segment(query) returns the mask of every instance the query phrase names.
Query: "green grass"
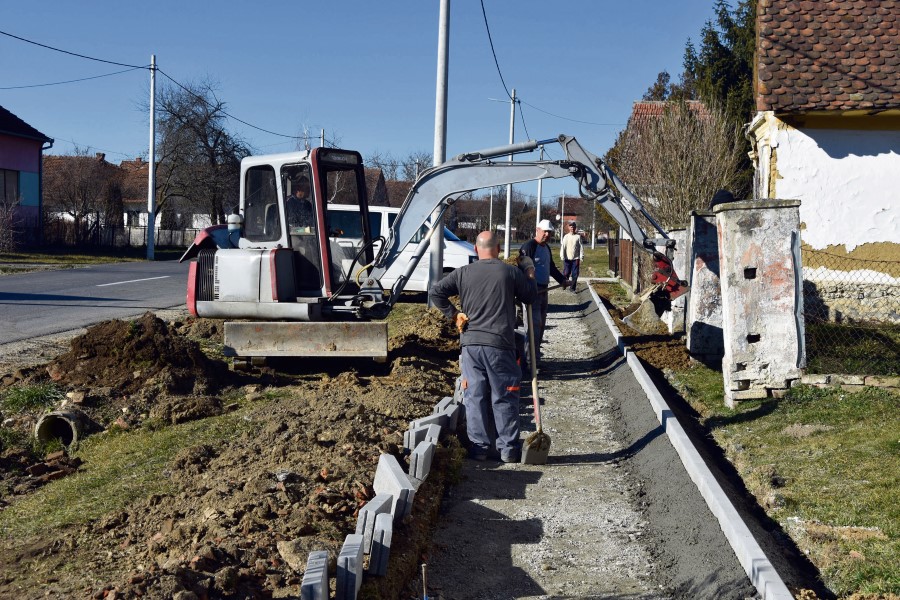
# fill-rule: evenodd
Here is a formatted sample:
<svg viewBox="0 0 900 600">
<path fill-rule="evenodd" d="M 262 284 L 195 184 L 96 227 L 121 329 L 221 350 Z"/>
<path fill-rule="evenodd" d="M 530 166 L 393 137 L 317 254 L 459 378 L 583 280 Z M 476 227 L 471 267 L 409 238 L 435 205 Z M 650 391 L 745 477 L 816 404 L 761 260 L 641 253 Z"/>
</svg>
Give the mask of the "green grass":
<svg viewBox="0 0 900 600">
<path fill-rule="evenodd" d="M 122 511 L 135 500 L 155 494 L 165 494 L 173 489 L 166 476 L 166 465 L 184 448 L 231 439 L 251 429 L 251 423 L 242 419 L 244 409 L 232 413 L 178 425 L 158 428 L 151 427 L 93 436 L 84 441 L 76 454 L 90 467 L 68 477 L 50 483 L 26 497 L 16 501 L 0 512 L 0 536 L 7 539 L 40 534 L 54 528 L 82 524 L 114 511 Z"/>
<path fill-rule="evenodd" d="M 735 410 L 724 406 L 721 374 L 704 367 L 696 367 L 676 374 L 677 387 L 698 413 L 760 504 L 785 528 L 820 570 L 828 587 L 841 596 L 855 592 L 874 594 L 900 593 L 900 395 L 872 387 L 851 394 L 838 388 L 822 389 L 804 386 L 792 389 L 786 398 L 741 403 Z"/>
<path fill-rule="evenodd" d="M 580 277 L 604 277 L 608 276 L 609 267 L 608 250 L 605 242 L 603 243 L 597 243 L 595 248 L 591 250 L 589 242 L 584 246 L 584 258 L 581 265 L 580 272 Z"/>
<path fill-rule="evenodd" d="M 892 376 L 900 374 L 900 325 L 861 326 L 849 324 L 825 323 L 806 323 L 806 333 L 808 371 L 815 373 L 829 373 Z"/>
<path fill-rule="evenodd" d="M 146 260 L 146 248 L 79 248 L 57 247 L 43 247 L 32 251 L 0 252 L 0 263 L 5 263 L 10 265 L 27 264 L 54 265 L 62 267 L 89 264 L 102 264 L 112 262 L 137 261 Z M 154 252 L 154 260 L 174 260 L 180 258 L 185 249 L 173 248 L 157 248 Z"/>
<path fill-rule="evenodd" d="M 0 407 L 6 413 L 19 413 L 47 408 L 54 405 L 64 397 L 63 392 L 54 383 L 11 387 L 5 391 L 0 398 Z"/>
</svg>

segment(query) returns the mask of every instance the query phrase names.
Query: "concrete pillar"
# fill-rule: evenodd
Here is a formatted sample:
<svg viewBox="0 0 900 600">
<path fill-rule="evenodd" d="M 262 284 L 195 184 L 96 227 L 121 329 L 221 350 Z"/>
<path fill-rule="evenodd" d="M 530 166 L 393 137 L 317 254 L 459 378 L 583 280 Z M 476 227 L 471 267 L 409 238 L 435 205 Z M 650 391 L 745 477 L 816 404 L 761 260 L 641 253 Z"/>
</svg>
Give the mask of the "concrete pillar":
<svg viewBox="0 0 900 600">
<path fill-rule="evenodd" d="M 685 331 L 685 310 L 687 298 L 687 293 L 674 300 L 670 311 L 663 312 L 662 320 L 666 325 L 670 334 L 680 333 Z M 676 241 L 676 247 L 673 256 L 673 267 L 675 271 L 680 279 L 687 279 L 686 271 L 687 243 L 687 229 L 677 229 L 669 232 L 669 236 Z M 665 248 L 663 247 L 657 250 L 665 255 Z"/>
<path fill-rule="evenodd" d="M 800 261 L 799 200 L 758 200 L 723 204 L 714 208 L 718 228 L 723 322 L 724 354 L 722 366 L 726 404 L 733 406 L 737 401 L 768 396 L 775 390 L 784 390 L 800 377 L 800 369 L 805 363 L 803 328 L 802 270 Z"/>
<path fill-rule="evenodd" d="M 711 211 L 692 211 L 688 233 L 688 246 L 691 253 L 685 278 L 689 281 L 691 288 L 687 302 L 685 327 L 687 348 L 690 355 L 705 364 L 718 368 L 724 354 L 724 346 L 722 326 L 722 301 L 720 279 L 718 236 L 715 213 Z"/>
</svg>

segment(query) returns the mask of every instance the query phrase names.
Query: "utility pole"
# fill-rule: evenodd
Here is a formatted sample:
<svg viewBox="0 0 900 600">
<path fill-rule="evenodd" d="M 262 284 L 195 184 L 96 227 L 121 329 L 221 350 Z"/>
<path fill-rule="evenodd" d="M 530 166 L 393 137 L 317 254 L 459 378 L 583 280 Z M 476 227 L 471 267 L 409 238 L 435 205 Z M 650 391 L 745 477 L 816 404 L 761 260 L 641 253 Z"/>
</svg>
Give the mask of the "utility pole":
<svg viewBox="0 0 900 600">
<path fill-rule="evenodd" d="M 505 229 L 504 259 L 509 257 L 510 245 L 511 211 L 511 203 L 512 185 L 507 183 L 507 197 L 505 219 Z M 509 143 L 511 146 L 514 142 L 514 125 L 515 117 L 516 91 L 513 87 L 511 95 L 510 128 Z M 513 156 L 511 153 L 509 157 L 509 162 L 513 162 Z"/>
<path fill-rule="evenodd" d="M 440 0 L 436 97 L 435 130 L 433 160 L 434 167 L 445 162 L 446 146 L 448 80 L 449 45 L 449 22 L 450 0 Z M 428 285 L 429 289 L 439 280 L 443 272 L 443 246 L 444 236 L 443 217 L 438 215 L 440 209 L 436 209 L 432 217 L 433 231 L 430 243 L 430 260 Z M 428 306 L 433 306 L 429 297 Z"/>
<path fill-rule="evenodd" d="M 491 186 L 490 191 L 490 196 L 489 217 L 488 230 L 493 231 L 493 220 L 492 222 L 493 214 L 493 202 L 494 186 Z"/>
<path fill-rule="evenodd" d="M 538 179 L 537 184 L 537 195 L 536 218 L 536 225 L 540 222 L 541 218 L 542 198 L 542 179 Z M 544 146 L 540 144 L 540 160 L 542 161 L 544 158 Z"/>
<path fill-rule="evenodd" d="M 155 55 L 151 55 L 150 76 L 150 95 L 149 118 L 150 122 L 149 145 L 148 186 L 148 211 L 147 234 L 147 260 L 154 260 L 156 199 L 155 192 L 156 175 L 155 170 L 155 78 L 156 64 Z"/>
</svg>

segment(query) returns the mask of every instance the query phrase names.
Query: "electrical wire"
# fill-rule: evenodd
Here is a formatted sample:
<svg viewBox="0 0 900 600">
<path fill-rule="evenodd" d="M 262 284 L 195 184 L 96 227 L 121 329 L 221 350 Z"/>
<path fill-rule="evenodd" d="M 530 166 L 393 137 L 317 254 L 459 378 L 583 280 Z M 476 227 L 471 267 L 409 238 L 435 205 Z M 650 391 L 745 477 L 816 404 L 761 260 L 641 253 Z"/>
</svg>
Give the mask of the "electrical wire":
<svg viewBox="0 0 900 600">
<path fill-rule="evenodd" d="M 107 74 L 70 80 L 48 83 L 18 86 L 0 87 L 0 90 L 8 90 L 32 88 L 42 87 L 66 84 L 79 82 L 111 76 L 146 68 L 147 67 L 134 67 L 131 68 Z"/>
<path fill-rule="evenodd" d="M 58 52 L 94 61 L 135 69 L 139 69 L 148 68 L 148 65 L 140 66 L 102 59 L 76 53 L 36 42 L 4 31 L 0 31 L 0 34 L 34 45 Z"/>
<path fill-rule="evenodd" d="M 221 113 L 231 119 L 254 129 L 272 135 L 297 140 L 302 140 L 307 141 L 311 139 L 318 139 L 318 136 L 298 136 L 285 134 L 276 132 L 259 127 L 232 115 L 222 109 Z M 180 83 L 161 69 L 157 67 L 157 71 L 177 86 L 195 98 L 201 101 L 211 108 L 216 108 L 207 100 Z"/>
<path fill-rule="evenodd" d="M 540 112 L 560 119 L 577 123 L 599 126 L 622 126 L 627 125 L 624 123 L 601 123 L 589 121 L 574 119 L 549 112 L 527 102 L 519 101 Z"/>
<path fill-rule="evenodd" d="M 501 71 L 493 43 L 484 5 L 484 1 L 480 0 L 481 7 L 485 25 L 492 53 L 499 77 L 508 97 L 512 100 L 512 96 L 506 84 Z"/>
</svg>

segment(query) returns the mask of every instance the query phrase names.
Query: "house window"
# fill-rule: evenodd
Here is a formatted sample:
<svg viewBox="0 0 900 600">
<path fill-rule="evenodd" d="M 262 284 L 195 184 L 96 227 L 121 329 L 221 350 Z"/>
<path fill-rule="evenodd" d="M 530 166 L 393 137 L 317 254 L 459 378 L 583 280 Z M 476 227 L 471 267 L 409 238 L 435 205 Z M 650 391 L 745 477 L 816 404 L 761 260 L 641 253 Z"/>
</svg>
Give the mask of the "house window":
<svg viewBox="0 0 900 600">
<path fill-rule="evenodd" d="M 19 193 L 18 179 L 19 171 L 0 169 L 0 201 L 14 204 L 18 203 Z"/>
</svg>

